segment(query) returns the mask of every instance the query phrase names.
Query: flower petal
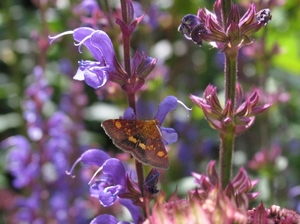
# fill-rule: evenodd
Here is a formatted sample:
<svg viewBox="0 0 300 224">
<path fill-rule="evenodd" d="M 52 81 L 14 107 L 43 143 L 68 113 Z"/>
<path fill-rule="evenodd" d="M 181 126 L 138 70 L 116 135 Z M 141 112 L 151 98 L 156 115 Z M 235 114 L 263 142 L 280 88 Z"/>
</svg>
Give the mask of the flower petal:
<svg viewBox="0 0 300 224">
<path fill-rule="evenodd" d="M 112 206 L 110 205 L 114 204 L 118 197 L 117 196 L 119 191 L 114 188 L 120 187 L 118 185 L 117 186 L 107 187 L 101 191 L 99 191 L 99 197 L 98 197 L 101 204 L 105 207 Z M 112 188 L 114 189 L 111 189 Z"/>
<path fill-rule="evenodd" d="M 113 216 L 108 214 L 102 214 L 104 215 L 100 215 L 93 219 L 90 224 L 104 224 L 102 223 L 109 224 L 118 224 L 118 220 Z"/>
<path fill-rule="evenodd" d="M 158 111 L 156 115 L 155 114 L 155 119 L 157 119 L 158 120 L 160 125 L 162 124 L 166 116 L 170 111 L 175 109 L 177 106 L 177 98 L 173 96 L 167 96 L 161 103 L 158 109 Z"/>
<path fill-rule="evenodd" d="M 94 32 L 95 32 L 95 30 L 91 28 L 87 27 L 82 27 L 75 29 L 73 32 L 73 36 L 74 40 L 78 41 L 79 42 L 80 42 L 85 38 L 90 35 Z"/>
<path fill-rule="evenodd" d="M 105 60 L 106 64 L 113 66 L 115 64 L 115 60 L 116 60 L 113 46 L 111 40 L 108 35 L 104 32 L 100 30 L 96 30 L 91 36 L 90 42 L 93 47 L 101 51 L 102 53 L 102 57 L 105 57 Z M 92 52 L 91 48 L 90 51 Z"/>
<path fill-rule="evenodd" d="M 90 36 L 94 33 L 92 32 L 96 32 L 95 30 L 87 27 L 83 27 L 74 30 L 73 35 L 74 40 L 81 42 L 83 41 L 83 43 L 89 50 L 92 54 L 94 58 L 98 61 L 102 63 L 104 63 L 103 56 L 102 52 L 92 44 L 90 38 L 87 38 Z M 102 32 L 107 36 L 103 31 L 100 32 Z M 86 40 L 83 39 L 85 39 L 86 37 Z"/>
<path fill-rule="evenodd" d="M 102 87 L 107 81 L 108 79 L 108 75 L 106 71 L 103 71 L 101 67 L 92 67 L 90 68 L 85 70 L 84 75 L 84 79 L 87 84 L 95 89 Z"/>
<path fill-rule="evenodd" d="M 244 14 L 240 20 L 239 25 L 242 31 L 243 31 L 243 29 L 247 26 L 251 24 L 255 21 L 256 8 L 254 4 L 255 3 L 251 3 L 248 9 L 245 14 Z"/>
<path fill-rule="evenodd" d="M 125 110 L 123 117 L 125 119 L 132 120 L 136 119 L 136 114 L 135 116 L 133 108 L 129 107 Z"/>
<path fill-rule="evenodd" d="M 81 70 L 80 66 L 79 68 L 78 68 L 76 73 L 73 77 L 74 80 L 83 81 L 84 79 L 84 72 L 86 71 Z"/>
<path fill-rule="evenodd" d="M 109 175 L 113 177 L 117 183 L 123 186 L 125 186 L 125 177 L 126 171 L 123 164 L 117 159 L 113 158 L 106 160 L 104 164 L 103 165 L 103 174 L 105 175 Z"/>
<path fill-rule="evenodd" d="M 109 159 L 111 158 L 103 151 L 98 149 L 91 149 L 86 151 L 81 155 L 81 160 L 84 164 L 95 165 L 96 165 L 100 167 L 104 164 L 103 163 Z"/>
<path fill-rule="evenodd" d="M 119 185 L 110 187 L 111 186 L 106 187 L 107 184 L 112 184 L 110 183 L 106 183 L 107 180 L 106 179 L 102 179 L 104 180 L 97 181 L 91 185 L 90 190 L 90 195 L 93 197 L 98 198 L 100 203 L 105 207 L 112 206 L 110 205 L 114 204 L 117 199 L 118 193 L 119 191 L 115 189 L 109 189 L 111 188 L 115 188 L 119 187 L 120 189 Z"/>
<path fill-rule="evenodd" d="M 13 151 L 14 154 L 15 152 L 14 159 L 19 160 L 24 160 L 28 158 L 30 154 L 31 146 L 29 142 L 24 136 L 20 135 L 16 135 L 8 138 L 1 142 L 0 146 L 2 147 L 0 148 L 7 148 L 12 147 L 11 151 Z M 10 152 L 11 155 L 12 152 Z"/>
<path fill-rule="evenodd" d="M 172 128 L 170 128 L 160 127 L 160 130 L 162 134 L 162 140 L 165 146 L 166 145 L 171 144 L 177 141 L 178 137 L 178 135 L 174 129 Z"/>
</svg>

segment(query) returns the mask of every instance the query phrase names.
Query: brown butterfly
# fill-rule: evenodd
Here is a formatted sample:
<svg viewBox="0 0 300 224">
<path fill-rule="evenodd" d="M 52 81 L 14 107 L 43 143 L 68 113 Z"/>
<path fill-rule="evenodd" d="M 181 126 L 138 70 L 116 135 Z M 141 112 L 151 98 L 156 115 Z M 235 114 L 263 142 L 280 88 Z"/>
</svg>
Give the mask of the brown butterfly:
<svg viewBox="0 0 300 224">
<path fill-rule="evenodd" d="M 103 121 L 101 125 L 104 129 L 106 133 L 112 140 L 115 146 L 126 152 L 132 153 L 132 156 L 142 163 L 150 165 L 157 168 L 168 169 L 169 167 L 169 161 L 167 152 L 162 141 L 162 138 L 160 130 L 158 126 L 158 120 L 138 120 L 116 119 L 112 119 Z"/>
</svg>

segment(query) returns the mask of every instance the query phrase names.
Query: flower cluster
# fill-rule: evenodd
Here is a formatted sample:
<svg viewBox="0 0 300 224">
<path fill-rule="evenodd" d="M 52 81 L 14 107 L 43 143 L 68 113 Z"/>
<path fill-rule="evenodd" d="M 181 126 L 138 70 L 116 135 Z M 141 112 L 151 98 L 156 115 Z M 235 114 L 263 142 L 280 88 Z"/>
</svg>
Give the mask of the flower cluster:
<svg viewBox="0 0 300 224">
<path fill-rule="evenodd" d="M 71 31 L 67 31 L 53 37 L 49 37 L 52 42 L 65 35 L 72 34 L 74 39 L 78 43 L 74 45 L 79 47 L 80 53 L 82 44 L 88 49 L 96 61 L 84 60 L 79 61 L 79 67 L 74 77 L 75 80 L 84 81 L 90 86 L 96 89 L 105 85 L 109 81 L 117 83 L 128 93 L 134 93 L 142 87 L 145 82 L 145 79 L 150 73 L 156 65 L 157 59 L 148 56 L 144 53 L 136 52 L 130 63 L 131 71 L 125 71 L 125 70 L 118 61 L 110 38 L 103 30 L 97 30 L 87 27 L 82 27 Z M 132 3 L 128 0 L 128 15 L 129 13 L 128 21 L 124 21 L 116 16 L 116 22 L 120 27 L 124 36 L 128 38 L 143 18 L 143 16 L 135 18 L 133 18 L 134 11 Z"/>
<path fill-rule="evenodd" d="M 126 178 L 128 178 L 125 168 L 121 161 L 115 158 L 110 158 L 104 151 L 97 149 L 89 149 L 82 154 L 76 161 L 73 165 L 71 169 L 67 174 L 71 175 L 76 165 L 80 162 L 84 164 L 90 165 L 94 165 L 99 167 L 90 181 L 90 196 L 97 198 L 102 206 L 107 207 L 113 205 L 117 201 L 125 206 L 131 213 L 133 219 L 137 224 L 140 217 L 139 208 L 133 204 L 131 200 L 127 198 L 120 198 L 120 195 L 124 193 L 126 189 Z M 98 221 L 109 217 L 105 215 L 101 215 L 96 217 L 92 223 L 99 223 Z M 95 176 L 101 171 L 101 175 L 98 177 Z"/>
<path fill-rule="evenodd" d="M 60 37 L 71 33 L 79 48 L 80 53 L 83 44 L 90 52 L 96 61 L 84 60 L 80 60 L 78 69 L 73 79 L 83 81 L 95 89 L 102 87 L 109 81 L 119 84 L 127 94 L 134 94 L 144 83 L 146 78 L 153 69 L 156 63 L 157 59 L 149 57 L 144 53 L 136 52 L 133 58 L 131 58 L 128 66 L 128 58 L 125 58 L 124 67 L 118 62 L 111 40 L 104 31 L 86 27 L 82 27 L 71 31 L 67 31 L 50 38 L 53 41 Z M 91 165 L 95 165 L 99 167 L 90 182 L 90 195 L 98 199 L 102 206 L 107 207 L 119 202 L 129 209 L 135 223 L 139 223 L 142 217 L 139 211 L 139 207 L 144 207 L 145 201 L 152 199 L 153 195 L 158 193 L 157 185 L 159 173 L 154 169 L 149 173 L 142 186 L 136 182 L 126 170 L 124 166 L 118 159 L 111 158 L 101 150 L 91 149 L 82 154 L 68 173 L 71 174 L 76 164 L 80 162 Z M 177 134 L 174 129 L 162 127 L 162 124 L 167 114 L 176 108 L 179 103 L 189 110 L 183 103 L 173 96 L 167 96 L 160 105 L 154 119 L 160 135 L 155 137 L 161 138 L 162 145 L 167 145 L 177 141 Z M 144 15 L 134 18 L 134 9 L 131 1 L 126 1 L 127 15 L 121 19 L 118 15 L 115 15 L 116 23 L 120 26 L 125 47 L 127 41 L 137 25 L 142 20 Z M 154 166 L 155 157 L 150 160 L 146 160 L 146 156 L 141 157 L 139 153 L 134 148 L 126 151 L 128 151 L 140 162 Z M 131 106 L 125 112 L 122 118 L 126 121 L 131 120 L 138 122 L 136 113 Z M 100 215 L 91 222 L 96 223 L 107 221 L 114 223 L 118 221 L 113 216 L 107 215 Z M 167 158 L 167 161 L 162 167 L 169 167 L 169 162 Z M 115 144 L 122 149 L 123 144 Z M 149 136 L 142 136 L 143 139 Z M 111 136 L 114 142 L 114 137 Z M 145 140 L 146 145 L 148 141 Z M 148 153 L 145 149 L 145 153 Z"/>
<path fill-rule="evenodd" d="M 60 110 L 46 116 L 44 115 L 45 105 L 50 101 L 52 90 L 44 77 L 43 70 L 38 65 L 34 71 L 33 82 L 25 91 L 25 99 L 23 103 L 23 107 L 24 111 L 23 115 L 26 122 L 27 132 L 29 139 L 21 135 L 12 136 L 1 142 L 1 148 L 7 149 L 6 165 L 6 169 L 13 177 L 13 186 L 18 189 L 26 191 L 30 194 L 26 196 L 21 196 L 16 199 L 15 204 L 16 208 L 15 223 L 23 222 L 30 223 L 41 222 L 41 216 L 48 220 L 55 220 L 59 223 L 64 223 L 69 222 L 74 219 L 78 223 L 86 222 L 87 218 L 86 208 L 83 208 L 81 192 L 71 186 L 85 179 L 80 177 L 76 182 L 71 182 L 66 178 L 65 172 L 70 165 L 69 158 L 76 155 L 76 151 L 72 147 L 78 143 L 74 141 L 75 137 L 73 130 L 78 130 L 80 123 L 73 123 L 68 115 Z M 64 98 L 64 108 L 67 113 L 68 110 L 67 106 L 69 103 Z M 79 107 L 73 108 L 79 112 Z"/>
<path fill-rule="evenodd" d="M 199 219 L 203 223 L 211 224 L 216 223 L 223 223 L 227 224 L 234 223 L 247 223 L 247 215 L 248 201 L 254 199 L 258 196 L 257 192 L 249 193 L 257 183 L 257 180 L 251 181 L 247 175 L 245 170 L 241 169 L 229 185 L 223 191 L 219 187 L 219 178 L 215 166 L 215 161 L 211 161 L 207 166 L 206 175 L 203 175 L 192 173 L 199 187 L 200 188 L 189 192 L 189 199 L 180 199 L 177 195 L 176 190 L 166 203 L 165 201 L 165 195 L 160 193 L 158 196 L 157 201 L 153 208 L 152 214 L 149 218 L 149 223 L 180 223 L 183 219 L 188 223 L 198 223 Z"/>
<path fill-rule="evenodd" d="M 280 206 L 276 205 L 271 205 L 270 208 L 266 208 L 262 202 L 254 209 L 248 211 L 247 215 L 248 219 L 248 223 L 294 223 L 298 223 L 300 219 L 300 215 L 295 212 L 295 211 L 287 209 L 281 209 Z"/>
<path fill-rule="evenodd" d="M 69 172 L 66 172 L 70 175 L 72 174 L 75 167 L 79 162 L 89 165 L 94 165 L 99 167 L 90 181 L 90 195 L 98 199 L 101 205 L 105 207 L 109 207 L 118 201 L 118 202 L 126 207 L 130 211 L 135 224 L 141 219 L 139 211 L 139 207 L 142 207 L 146 196 L 150 200 L 153 196 L 158 193 L 157 184 L 159 173 L 154 169 L 150 172 L 145 180 L 143 193 L 139 188 L 136 180 L 132 179 L 122 163 L 118 159 L 109 157 L 104 151 L 97 149 L 89 149 L 82 154 L 76 161 Z M 162 136 L 163 143 L 167 145 L 177 141 L 177 134 L 174 129 L 170 128 L 162 127 L 161 126 L 166 116 L 169 112 L 177 107 L 178 103 L 183 105 L 183 103 L 177 100 L 177 98 L 173 96 L 168 96 L 162 101 L 154 118 L 158 121 L 158 126 Z M 135 115 L 132 108 L 128 108 L 124 113 L 122 119 L 136 119 Z M 96 223 L 100 220 L 110 219 L 115 217 L 105 215 L 101 215 L 96 217 L 92 223 Z M 101 175 L 98 178 L 97 176 L 101 171 Z M 136 157 L 134 153 L 131 154 Z"/>
<path fill-rule="evenodd" d="M 246 130 L 252 125 L 254 121 L 256 116 L 260 114 L 272 105 L 269 103 L 262 105 L 258 105 L 259 101 L 259 94 L 257 90 L 254 91 L 252 95 L 247 98 L 245 102 L 243 102 L 243 92 L 241 87 L 238 83 L 236 86 L 236 99 L 235 106 L 236 107 L 232 108 L 232 101 L 228 100 L 223 109 L 217 95 L 217 88 L 211 85 L 206 88 L 203 95 L 203 98 L 193 95 L 190 96 L 191 100 L 198 106 L 203 110 L 205 116 L 211 127 L 219 131 L 226 131 L 226 129 L 230 124 L 234 126 L 234 132 L 236 135 L 240 134 Z"/>
<path fill-rule="evenodd" d="M 223 193 L 228 197 L 235 202 L 238 207 L 248 208 L 248 201 L 254 200 L 259 194 L 258 192 L 254 192 L 250 193 L 250 192 L 255 186 L 258 182 L 258 179 L 251 181 L 246 172 L 244 168 L 240 168 L 239 172 L 236 175 L 225 188 Z M 195 177 L 196 181 L 200 186 L 200 190 L 196 190 L 199 195 L 205 195 L 209 192 L 216 188 L 220 185 L 220 179 L 215 166 L 215 161 L 210 161 L 206 169 L 206 175 L 194 173 L 191 174 Z M 192 192 L 195 193 L 195 191 Z"/>
<path fill-rule="evenodd" d="M 231 4 L 231 9 L 225 24 L 222 20 L 221 11 L 221 1 L 217 0 L 214 5 L 214 13 L 213 13 L 206 9 L 199 9 L 197 15 L 187 14 L 182 20 L 178 30 L 182 32 L 186 38 L 192 40 L 198 45 L 202 46 L 202 40 L 209 42 L 213 46 L 225 51 L 231 48 L 240 48 L 251 43 L 252 41 L 250 37 L 253 34 L 258 31 L 270 21 L 272 17 L 269 9 L 264 9 L 258 12 L 257 12 L 254 3 L 250 4 L 248 11 L 241 18 L 238 10 L 238 6 L 235 4 Z"/>
</svg>

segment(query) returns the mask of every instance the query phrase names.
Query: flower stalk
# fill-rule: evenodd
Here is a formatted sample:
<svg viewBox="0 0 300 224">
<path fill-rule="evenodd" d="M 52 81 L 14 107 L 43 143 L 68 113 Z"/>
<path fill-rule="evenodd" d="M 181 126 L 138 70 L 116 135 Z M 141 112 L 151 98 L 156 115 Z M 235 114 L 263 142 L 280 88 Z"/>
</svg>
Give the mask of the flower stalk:
<svg viewBox="0 0 300 224">
<path fill-rule="evenodd" d="M 235 136 L 246 130 L 252 125 L 256 115 L 260 113 L 271 105 L 257 106 L 259 94 L 256 92 L 242 104 L 242 88 L 237 82 L 238 50 L 244 46 L 252 43 L 250 36 L 259 30 L 269 22 L 272 17 L 269 9 L 263 9 L 257 12 L 254 4 L 250 5 L 246 13 L 241 18 L 238 10 L 238 6 L 232 3 L 231 0 L 217 0 L 214 5 L 214 12 L 204 9 L 199 9 L 197 15 L 188 14 L 184 16 L 178 29 L 183 34 L 186 39 L 191 40 L 199 46 L 202 46 L 202 41 L 207 41 L 209 44 L 223 52 L 225 60 L 224 67 L 225 99 L 224 108 L 220 104 L 215 87 L 209 85 L 204 92 L 203 99 L 193 95 L 189 96 L 195 104 L 201 107 L 211 127 L 215 129 L 219 132 L 220 140 L 220 175 L 219 184 L 224 190 L 231 180 L 232 158 L 234 150 L 234 144 Z"/>
<path fill-rule="evenodd" d="M 225 78 L 224 83 L 225 81 L 225 101 L 231 100 L 231 109 L 234 109 L 235 105 L 236 86 L 237 78 L 237 73 L 238 67 L 237 69 L 238 61 L 238 49 L 236 48 L 232 49 L 227 50 L 229 51 L 224 52 L 225 58 L 224 76 Z"/>
<path fill-rule="evenodd" d="M 227 132 L 221 132 L 219 133 L 220 141 L 219 161 L 220 177 L 220 185 L 223 189 L 227 186 L 231 179 L 232 165 L 232 160 L 234 149 L 234 142 L 235 140 L 234 129 L 233 125 L 231 125 L 227 128 Z"/>
<path fill-rule="evenodd" d="M 235 131 L 234 124 L 231 123 L 227 128 L 225 132 L 220 132 L 219 136 L 220 138 L 220 149 L 219 153 L 220 177 L 221 183 L 220 183 L 223 188 L 227 186 L 231 178 L 232 166 L 232 158 L 234 151 Z M 225 102 L 231 102 L 231 108 L 232 112 L 235 108 L 236 94 L 237 70 L 238 48 L 231 48 L 224 52 L 225 58 L 224 76 L 225 78 L 224 83 L 225 81 Z"/>
<path fill-rule="evenodd" d="M 124 61 L 124 67 L 129 77 L 131 77 L 131 73 L 130 58 L 130 35 L 129 35 L 126 33 L 122 32 L 123 49 Z M 131 21 L 129 21 L 128 10 L 128 5 L 127 0 L 121 0 L 122 19 L 124 23 L 129 25 Z M 132 106 L 134 106 L 129 104 L 130 108 Z M 135 112 L 135 107 L 132 107 L 134 110 Z M 127 100 L 130 102 L 131 102 L 129 99 Z"/>
<path fill-rule="evenodd" d="M 124 30 L 121 25 L 122 35 L 123 49 L 124 67 L 124 68 L 129 77 L 128 82 L 132 76 L 131 71 L 131 61 L 130 48 L 131 32 L 124 32 Z M 129 26 L 133 19 L 133 8 L 132 3 L 126 0 L 121 0 L 122 21 L 125 24 Z M 134 159 L 139 189 L 141 193 L 141 196 L 144 197 L 144 189 L 143 187 L 144 179 L 143 164 L 139 161 L 136 159 Z M 134 112 L 135 116 L 137 114 L 136 111 L 136 100 L 135 91 L 131 92 L 132 91 L 126 91 L 127 98 L 128 102 L 128 106 L 132 108 Z M 144 206 L 143 204 L 142 209 L 144 215 L 147 215 L 147 210 L 150 208 L 147 208 L 147 203 L 144 202 Z"/>
</svg>

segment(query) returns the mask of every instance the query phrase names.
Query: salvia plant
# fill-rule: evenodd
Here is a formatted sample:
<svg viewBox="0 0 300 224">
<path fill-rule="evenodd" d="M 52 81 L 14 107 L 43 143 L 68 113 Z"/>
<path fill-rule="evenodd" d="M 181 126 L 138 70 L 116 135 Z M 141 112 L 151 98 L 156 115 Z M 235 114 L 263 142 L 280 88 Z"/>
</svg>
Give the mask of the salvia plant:
<svg viewBox="0 0 300 224">
<path fill-rule="evenodd" d="M 5 169 L 12 177 L 12 186 L 22 192 L 22 196 L 15 196 L 11 206 L 15 208 L 13 215 L 6 222 L 17 223 L 70 223 L 115 224 L 120 223 L 169 224 L 194 223 L 205 224 L 220 223 L 224 224 L 239 223 L 300 223 L 300 217 L 295 211 L 283 208 L 278 205 L 266 206 L 263 202 L 259 202 L 252 208 L 260 192 L 254 190 L 260 179 L 251 179 L 243 166 L 233 176 L 233 160 L 236 137 L 245 132 L 254 124 L 256 117 L 269 109 L 276 100 L 269 99 L 257 88 L 248 93 L 244 90 L 242 81 L 238 82 L 240 55 L 241 50 L 255 43 L 254 33 L 264 30 L 272 19 L 272 11 L 268 8 L 259 8 L 252 2 L 242 14 L 241 8 L 230 0 L 215 0 L 212 10 L 201 8 L 184 16 L 178 23 L 178 30 L 184 41 L 193 43 L 194 49 L 215 48 L 224 60 L 224 98 L 221 97 L 214 82 L 201 90 L 202 94 L 190 94 L 190 102 L 183 102 L 180 96 L 165 94 L 164 98 L 155 107 L 154 115 L 143 114 L 145 108 L 139 105 L 139 99 L 142 93 L 147 91 L 157 68 L 164 68 L 158 59 L 141 50 L 133 51 L 134 35 L 140 25 L 146 23 L 151 27 L 156 27 L 155 16 L 158 12 L 154 4 L 148 3 L 149 9 L 144 12 L 140 4 L 131 0 L 120 0 L 120 7 L 115 7 L 113 11 L 109 10 L 109 4 L 105 4 L 106 9 L 100 8 L 97 2 L 84 0 L 74 11 L 74 15 L 84 9 L 90 16 L 81 16 L 83 25 L 57 34 L 44 35 L 44 39 L 39 36 L 39 45 L 43 52 L 40 64 L 35 67 L 30 85 L 26 88 L 22 105 L 23 117 L 26 124 L 26 134 L 11 136 L 1 142 L 1 147 L 6 150 Z M 185 134 L 184 124 L 179 123 L 173 127 L 164 127 L 164 121 L 178 109 L 185 109 L 184 120 L 188 121 L 192 109 L 185 105 L 191 103 L 200 108 L 209 126 L 217 132 L 219 137 L 219 158 L 208 162 L 206 169 L 192 170 L 189 174 L 194 181 L 195 187 L 182 196 L 179 185 L 173 192 L 165 192 L 160 182 L 167 182 L 164 177 L 170 167 L 176 166 L 171 157 L 172 145 Z M 122 115 L 114 117 L 101 110 L 96 112 L 112 119 L 103 119 L 101 126 L 107 137 L 115 147 L 123 151 L 113 153 L 86 140 L 81 141 L 84 128 L 83 115 L 89 100 L 84 89 L 94 89 L 99 100 L 117 102 L 123 94 L 127 100 L 127 105 L 123 107 Z M 51 98 L 55 96 L 55 89 L 48 82 L 45 72 L 46 53 L 65 39 L 73 40 L 74 46 L 67 42 L 68 47 L 77 48 L 81 58 L 78 62 L 78 67 L 74 70 L 67 60 L 61 62 L 61 72 L 73 76 L 73 80 L 68 87 L 66 93 L 61 96 L 55 112 L 47 111 L 51 106 Z M 263 149 L 255 154 L 248 166 L 253 170 L 270 170 L 281 152 L 280 147 L 275 147 L 270 151 Z M 121 207 L 127 208 L 131 218 L 122 220 L 123 215 Z M 192 150 L 193 145 L 189 145 L 185 150 Z M 40 9 L 46 6 L 40 1 Z M 74 53 L 69 53 L 70 59 L 74 57 Z M 117 40 L 121 45 L 113 44 Z"/>
</svg>

